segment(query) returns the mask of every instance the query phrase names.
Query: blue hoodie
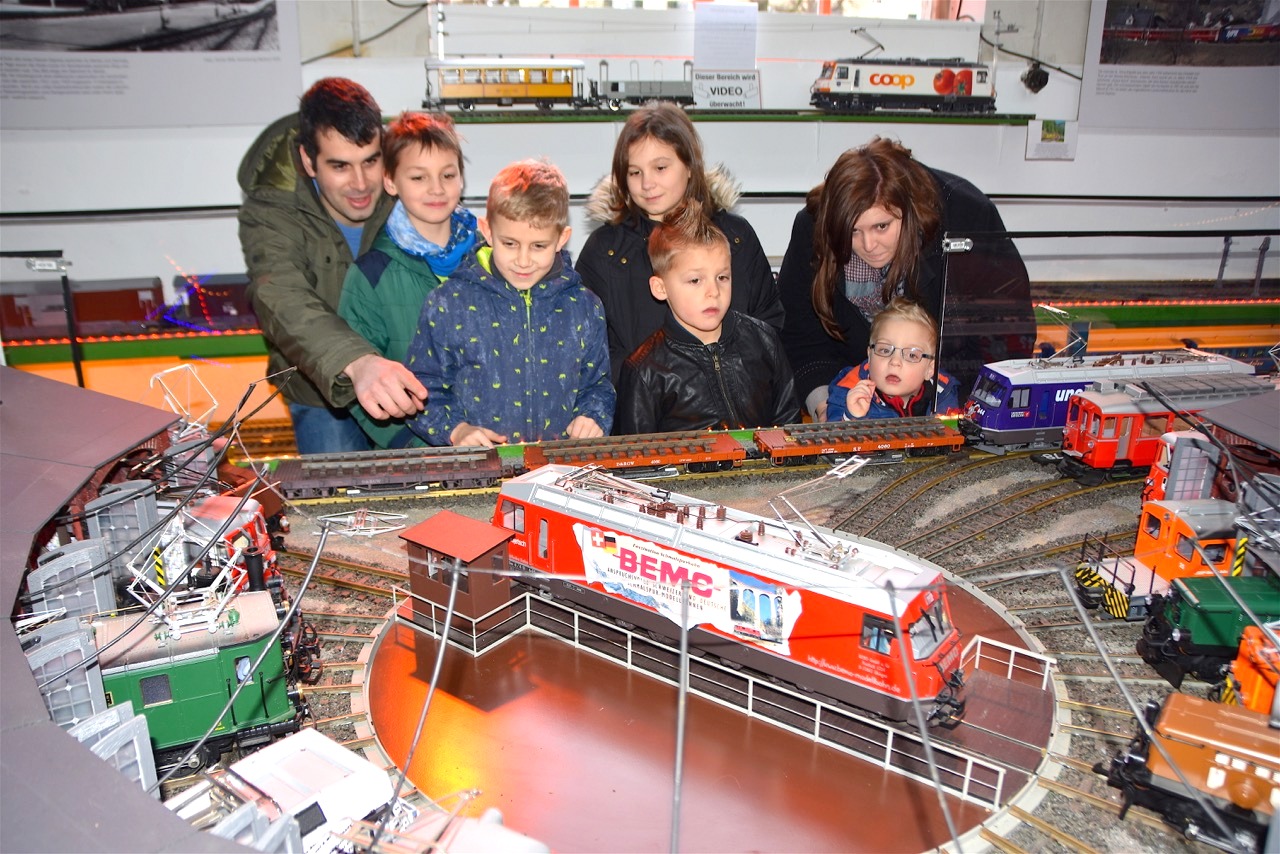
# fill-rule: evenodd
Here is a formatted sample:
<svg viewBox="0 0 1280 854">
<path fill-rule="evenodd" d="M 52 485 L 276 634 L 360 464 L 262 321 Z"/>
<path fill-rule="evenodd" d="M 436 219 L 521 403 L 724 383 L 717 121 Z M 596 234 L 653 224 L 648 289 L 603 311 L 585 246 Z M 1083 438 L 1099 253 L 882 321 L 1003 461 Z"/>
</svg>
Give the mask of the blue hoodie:
<svg viewBox="0 0 1280 854">
<path fill-rule="evenodd" d="M 505 435 L 510 443 L 560 439 L 575 416 L 591 417 L 608 434 L 612 426 L 616 394 L 611 382 L 605 319 L 601 300 L 584 287 L 565 250 L 547 277 L 525 292 L 513 287 L 492 270 L 489 246 L 470 254 L 448 280 L 427 296 L 405 363 L 429 391 L 424 411 L 407 423 L 411 430 L 432 445 L 449 445 L 452 430 L 463 422 Z"/>
</svg>

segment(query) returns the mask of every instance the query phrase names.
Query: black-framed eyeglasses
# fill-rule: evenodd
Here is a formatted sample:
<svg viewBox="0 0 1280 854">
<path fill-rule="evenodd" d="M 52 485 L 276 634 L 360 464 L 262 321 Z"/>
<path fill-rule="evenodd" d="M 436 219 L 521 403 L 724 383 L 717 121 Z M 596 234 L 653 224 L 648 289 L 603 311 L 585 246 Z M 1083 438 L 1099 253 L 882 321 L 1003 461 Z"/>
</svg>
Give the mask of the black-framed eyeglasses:
<svg viewBox="0 0 1280 854">
<path fill-rule="evenodd" d="M 878 342 L 869 346 L 868 351 L 876 356 L 887 359 L 892 357 L 895 351 L 900 352 L 903 362 L 915 364 L 927 359 L 931 360 L 935 358 L 934 354 L 925 353 L 920 347 L 896 347 L 884 342 Z"/>
</svg>

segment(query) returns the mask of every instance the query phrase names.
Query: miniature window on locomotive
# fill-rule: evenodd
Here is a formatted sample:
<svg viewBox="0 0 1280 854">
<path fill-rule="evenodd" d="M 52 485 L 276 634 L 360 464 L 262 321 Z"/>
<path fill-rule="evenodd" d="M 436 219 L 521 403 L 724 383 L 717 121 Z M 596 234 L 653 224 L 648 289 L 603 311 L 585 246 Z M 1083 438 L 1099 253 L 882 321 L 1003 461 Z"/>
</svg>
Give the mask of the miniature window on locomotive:
<svg viewBox="0 0 1280 854">
<path fill-rule="evenodd" d="M 523 69 L 508 69 L 505 73 L 505 82 L 512 84 L 519 84 L 524 82 L 523 73 Z"/>
<path fill-rule="evenodd" d="M 173 698 L 170 682 L 168 674 L 161 674 L 153 676 L 145 677 L 139 680 L 139 687 L 143 705 L 145 707 L 171 702 Z"/>
<path fill-rule="evenodd" d="M 571 76 L 570 70 L 564 69 L 554 69 L 552 72 L 552 82 L 561 84 L 570 82 Z"/>
<path fill-rule="evenodd" d="M 546 73 L 544 69 L 528 69 L 529 81 L 532 84 L 544 84 L 546 81 Z"/>
<path fill-rule="evenodd" d="M 499 69 L 486 69 L 484 72 L 484 82 L 488 84 L 497 84 L 502 82 L 502 71 Z"/>
<path fill-rule="evenodd" d="M 461 82 L 462 78 L 460 70 L 456 69 L 446 69 L 441 72 L 441 77 L 444 84 L 457 84 Z"/>
<path fill-rule="evenodd" d="M 998 406 L 1001 399 L 999 393 L 1001 386 L 997 379 L 987 374 L 979 378 L 976 388 L 972 391 L 971 396 L 990 406 Z"/>
<path fill-rule="evenodd" d="M 1141 435 L 1146 438 L 1153 438 L 1158 437 L 1169 431 L 1178 428 L 1167 427 L 1168 419 L 1166 415 L 1153 415 L 1144 420 L 1141 431 Z"/>
<path fill-rule="evenodd" d="M 932 654 L 939 644 L 948 637 L 951 628 L 942 599 L 938 598 L 931 607 L 923 612 L 921 617 L 909 629 L 914 659 L 925 658 Z"/>
<path fill-rule="evenodd" d="M 464 69 L 463 74 L 464 83 L 477 84 L 481 82 L 481 69 Z"/>
<path fill-rule="evenodd" d="M 893 635 L 893 629 L 891 624 L 883 619 L 872 616 L 865 616 L 861 634 L 861 645 L 865 648 L 883 654 L 889 654 Z"/>
<path fill-rule="evenodd" d="M 841 80 L 847 80 L 849 77 L 849 66 L 838 66 L 837 68 L 836 79 Z"/>
<path fill-rule="evenodd" d="M 1177 554 L 1185 560 L 1189 560 L 1193 559 L 1195 553 L 1193 541 L 1184 534 L 1178 533 L 1175 547 Z"/>
<path fill-rule="evenodd" d="M 504 500 L 502 503 L 501 513 L 503 526 L 518 533 L 523 533 L 525 530 L 524 507 L 508 500 Z"/>
<path fill-rule="evenodd" d="M 1154 513 L 1145 513 L 1143 519 L 1143 530 L 1146 535 L 1157 540 L 1160 538 L 1161 528 L 1161 521 Z"/>
</svg>

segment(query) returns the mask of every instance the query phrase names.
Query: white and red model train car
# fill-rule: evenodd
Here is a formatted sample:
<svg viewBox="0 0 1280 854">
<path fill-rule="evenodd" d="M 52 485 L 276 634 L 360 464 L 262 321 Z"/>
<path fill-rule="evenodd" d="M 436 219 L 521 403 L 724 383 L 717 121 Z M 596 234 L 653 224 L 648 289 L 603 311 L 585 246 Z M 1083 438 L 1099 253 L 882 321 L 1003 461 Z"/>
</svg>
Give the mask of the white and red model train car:
<svg viewBox="0 0 1280 854">
<path fill-rule="evenodd" d="M 959 59 L 876 59 L 856 58 L 824 61 L 820 75 L 811 86 L 811 104 L 818 109 L 835 112 L 870 112 L 876 109 L 914 110 L 919 109 L 951 113 L 989 113 L 995 110 L 994 77 L 989 66 Z"/>
<path fill-rule="evenodd" d="M 953 721 L 963 713 L 960 635 L 951 618 L 940 569 L 913 556 L 835 531 L 762 517 L 611 475 L 598 468 L 548 465 L 503 483 L 493 522 L 515 532 L 508 548 L 513 567 L 559 577 L 552 590 L 591 609 L 666 637 L 677 637 L 686 588 L 691 648 L 896 720 L 907 720 L 912 711 L 912 688 L 934 718 Z M 898 645 L 907 641 L 906 668 Z"/>
</svg>

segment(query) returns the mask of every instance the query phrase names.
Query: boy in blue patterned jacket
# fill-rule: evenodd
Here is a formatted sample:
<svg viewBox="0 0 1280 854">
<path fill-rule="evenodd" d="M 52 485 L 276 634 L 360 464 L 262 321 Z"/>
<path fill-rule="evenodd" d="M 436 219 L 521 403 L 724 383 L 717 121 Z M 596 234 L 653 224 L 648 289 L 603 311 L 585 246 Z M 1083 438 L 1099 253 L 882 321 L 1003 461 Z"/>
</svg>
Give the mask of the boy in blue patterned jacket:
<svg viewBox="0 0 1280 854">
<path fill-rule="evenodd" d="M 549 163 L 527 160 L 507 166 L 493 180 L 480 230 L 489 245 L 469 255 L 447 281 L 427 296 L 405 363 L 429 391 L 424 411 L 407 423 L 411 430 L 433 445 L 492 446 L 497 444 L 601 436 L 611 429 L 616 396 L 611 382 L 604 312 L 600 300 L 583 285 L 564 248 L 570 236 L 567 183 L 560 171 Z"/>
</svg>

